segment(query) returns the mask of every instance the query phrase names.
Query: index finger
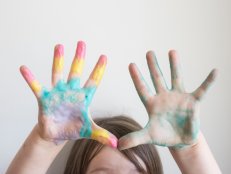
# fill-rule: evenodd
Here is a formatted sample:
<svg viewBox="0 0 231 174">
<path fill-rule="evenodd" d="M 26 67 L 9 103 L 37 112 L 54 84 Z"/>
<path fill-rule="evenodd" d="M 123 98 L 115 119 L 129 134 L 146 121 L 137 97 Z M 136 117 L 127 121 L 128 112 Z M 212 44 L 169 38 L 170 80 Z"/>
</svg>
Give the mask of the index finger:
<svg viewBox="0 0 231 174">
<path fill-rule="evenodd" d="M 85 82 L 84 88 L 88 90 L 88 95 L 93 96 L 93 95 L 95 92 L 95 91 L 99 84 L 102 78 L 106 67 L 107 61 L 107 57 L 105 55 L 101 55 L 90 76 L 86 83 Z"/>
</svg>

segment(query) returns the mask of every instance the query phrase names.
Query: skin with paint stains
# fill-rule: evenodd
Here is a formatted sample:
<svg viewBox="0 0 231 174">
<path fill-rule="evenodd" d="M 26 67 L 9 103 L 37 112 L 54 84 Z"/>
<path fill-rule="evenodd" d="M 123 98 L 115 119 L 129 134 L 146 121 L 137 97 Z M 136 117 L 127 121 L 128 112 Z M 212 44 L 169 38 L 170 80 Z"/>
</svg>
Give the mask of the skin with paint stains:
<svg viewBox="0 0 231 174">
<path fill-rule="evenodd" d="M 52 89 L 48 90 L 40 85 L 31 72 L 25 65 L 20 68 L 21 73 L 35 95 L 38 101 L 39 109 L 38 124 L 40 136 L 45 140 L 52 141 L 57 144 L 67 140 L 75 140 L 81 138 L 87 138 L 94 139 L 104 144 L 106 144 L 112 147 L 117 147 L 117 138 L 106 130 L 96 125 L 93 121 L 90 114 L 89 107 L 97 87 L 102 78 L 106 65 L 107 59 L 105 55 L 101 55 L 96 65 L 89 78 L 82 88 L 80 85 L 80 79 L 82 72 L 85 59 L 85 43 L 81 41 L 77 45 L 76 53 L 74 57 L 67 82 L 64 81 L 63 76 L 64 53 L 64 49 L 62 45 L 56 45 L 54 51 L 54 55 L 52 73 Z"/>
<path fill-rule="evenodd" d="M 149 116 L 149 120 L 145 127 L 142 130 L 126 135 L 119 140 L 119 147 L 121 150 L 133 147 L 142 144 L 152 143 L 156 145 L 178 148 L 189 146 L 194 144 L 197 142 L 197 138 L 199 131 L 199 121 L 198 104 L 210 85 L 214 81 L 216 74 L 216 69 L 212 70 L 204 82 L 194 92 L 190 93 L 185 92 L 181 74 L 180 71 L 180 66 L 178 56 L 176 51 L 172 50 L 169 53 L 169 57 L 171 72 L 172 89 L 168 89 L 154 53 L 150 51 L 146 54 L 147 62 L 154 87 L 156 91 L 156 95 L 154 95 L 145 81 L 137 67 L 134 63 L 129 65 L 129 70 L 137 92 L 146 109 Z"/>
</svg>

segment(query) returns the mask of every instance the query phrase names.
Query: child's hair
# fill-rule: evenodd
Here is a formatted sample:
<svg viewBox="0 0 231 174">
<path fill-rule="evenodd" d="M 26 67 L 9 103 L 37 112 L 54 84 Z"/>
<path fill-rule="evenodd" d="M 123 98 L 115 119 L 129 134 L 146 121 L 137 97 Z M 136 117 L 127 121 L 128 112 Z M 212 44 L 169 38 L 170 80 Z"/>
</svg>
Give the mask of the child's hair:
<svg viewBox="0 0 231 174">
<path fill-rule="evenodd" d="M 81 139 L 77 140 L 73 146 L 68 159 L 64 174 L 85 174 L 89 165 L 91 161 L 100 151 L 104 146 L 104 145 L 94 140 L 88 139 Z M 162 165 L 157 151 L 154 145 L 148 144 L 144 144 L 146 145 L 141 145 L 128 149 L 120 151 L 123 154 L 135 165 L 139 172 L 143 173 L 152 174 L 162 174 L 163 172 Z M 128 117 L 122 116 L 117 116 L 110 118 L 99 118 L 94 120 L 98 125 L 104 128 L 114 134 L 118 139 L 123 136 L 131 132 L 139 130 L 142 128 L 137 122 L 132 119 Z M 146 167 L 147 171 L 142 166 L 135 155 L 137 155 L 144 163 Z"/>
</svg>

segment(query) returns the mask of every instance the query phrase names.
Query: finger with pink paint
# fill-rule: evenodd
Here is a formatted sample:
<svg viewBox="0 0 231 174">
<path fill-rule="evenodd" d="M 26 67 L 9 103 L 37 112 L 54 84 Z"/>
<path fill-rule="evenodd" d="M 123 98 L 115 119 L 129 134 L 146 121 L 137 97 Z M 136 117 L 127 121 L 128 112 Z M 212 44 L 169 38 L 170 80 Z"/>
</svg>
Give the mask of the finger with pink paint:
<svg viewBox="0 0 231 174">
<path fill-rule="evenodd" d="M 68 78 L 68 82 L 73 90 L 80 87 L 80 78 L 82 74 L 84 63 L 85 62 L 86 46 L 84 42 L 83 41 L 79 41 L 77 44 L 76 52 L 73 60 L 72 63 Z"/>
<path fill-rule="evenodd" d="M 20 71 L 22 75 L 33 92 L 37 98 L 38 98 L 41 92 L 41 90 L 42 88 L 40 84 L 35 78 L 31 71 L 25 66 L 21 66 L 20 69 Z"/>
<path fill-rule="evenodd" d="M 88 113 L 83 112 L 83 115 L 90 120 L 91 124 L 90 125 L 92 126 L 88 126 L 86 127 L 87 124 L 81 129 L 80 134 L 83 137 L 87 137 L 98 141 L 104 144 L 107 144 L 113 147 L 117 147 L 117 138 L 112 134 L 106 130 L 96 125 L 92 119 L 91 118 L 90 114 Z M 85 102 L 86 105 L 90 105 L 91 102 L 95 92 L 103 76 L 106 66 L 107 62 L 107 58 L 105 55 L 101 55 L 91 74 L 85 84 L 83 89 L 86 91 L 85 96 L 86 99 Z M 81 132 L 85 132 L 84 134 Z"/>
<path fill-rule="evenodd" d="M 105 55 L 101 55 L 90 76 L 86 82 L 84 86 L 84 90 L 85 88 L 88 92 L 88 96 L 87 97 L 91 99 L 93 96 L 102 78 L 106 67 L 107 61 L 107 57 Z M 88 101 L 91 102 L 91 100 Z"/>
<path fill-rule="evenodd" d="M 63 45 L 59 44 L 55 46 L 54 51 L 53 65 L 52 70 L 52 85 L 54 86 L 61 80 L 63 80 L 63 74 L 64 58 L 64 50 Z"/>
<path fill-rule="evenodd" d="M 216 70 L 213 70 L 199 88 L 192 93 L 185 92 L 181 73 L 178 55 L 174 49 L 169 52 L 169 57 L 171 72 L 172 89 L 168 89 L 154 53 L 150 51 L 147 54 L 147 62 L 152 80 L 157 94 L 153 95 L 149 92 L 149 88 L 135 64 L 130 64 L 129 68 L 131 76 L 138 94 L 146 109 L 149 116 L 149 121 L 143 129 L 139 131 L 131 133 L 119 139 L 119 149 L 126 149 L 142 144 L 152 143 L 156 145 L 178 148 L 192 145 L 197 143 L 197 138 L 200 131 L 199 126 L 200 124 L 198 112 L 198 107 L 199 101 L 213 82 L 216 75 Z"/>
</svg>

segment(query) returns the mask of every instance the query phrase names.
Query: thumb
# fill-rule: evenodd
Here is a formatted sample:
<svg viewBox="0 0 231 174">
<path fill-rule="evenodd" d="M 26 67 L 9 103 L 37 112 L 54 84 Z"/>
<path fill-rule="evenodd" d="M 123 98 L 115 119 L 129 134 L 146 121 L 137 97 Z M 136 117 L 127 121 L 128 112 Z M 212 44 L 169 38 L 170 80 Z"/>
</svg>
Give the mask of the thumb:
<svg viewBox="0 0 231 174">
<path fill-rule="evenodd" d="M 105 129 L 97 125 L 93 122 L 92 125 L 92 131 L 91 136 L 90 138 L 95 140 L 101 143 L 112 147 L 112 148 L 116 148 L 118 143 L 118 139 L 111 133 Z"/>
<path fill-rule="evenodd" d="M 120 138 L 119 141 L 118 146 L 119 150 L 123 150 L 137 146 L 143 144 L 147 144 L 151 142 L 152 142 L 149 134 L 147 129 L 144 129 L 134 132 L 128 134 Z"/>
</svg>

